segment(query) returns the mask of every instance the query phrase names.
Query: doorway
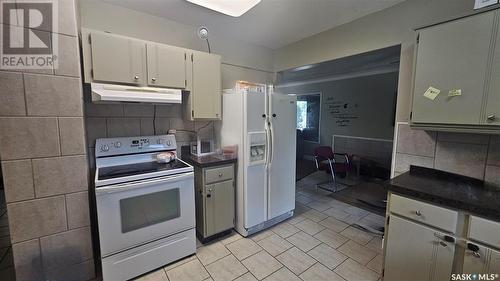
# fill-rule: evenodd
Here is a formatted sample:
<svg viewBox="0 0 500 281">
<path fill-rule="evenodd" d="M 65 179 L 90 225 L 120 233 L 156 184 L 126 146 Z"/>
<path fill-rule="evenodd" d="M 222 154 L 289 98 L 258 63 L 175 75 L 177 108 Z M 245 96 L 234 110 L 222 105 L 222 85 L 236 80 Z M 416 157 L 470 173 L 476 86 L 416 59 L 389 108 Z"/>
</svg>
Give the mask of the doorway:
<svg viewBox="0 0 500 281">
<path fill-rule="evenodd" d="M 399 71 L 399 62 L 401 49 L 399 45 L 356 55 L 283 71 L 278 73 L 276 89 L 283 93 L 297 95 L 297 189 L 321 190 L 322 196 L 327 196 L 351 205 L 381 214 L 385 213 L 386 194 L 382 183 L 390 177 Z M 306 208 L 311 203 L 304 203 Z"/>
</svg>

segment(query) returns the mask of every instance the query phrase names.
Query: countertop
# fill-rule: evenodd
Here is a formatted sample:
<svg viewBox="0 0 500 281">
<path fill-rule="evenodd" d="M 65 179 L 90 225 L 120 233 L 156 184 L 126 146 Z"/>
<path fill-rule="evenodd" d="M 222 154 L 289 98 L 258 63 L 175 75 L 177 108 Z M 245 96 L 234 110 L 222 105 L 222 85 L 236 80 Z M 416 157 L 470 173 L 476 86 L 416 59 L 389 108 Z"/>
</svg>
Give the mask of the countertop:
<svg viewBox="0 0 500 281">
<path fill-rule="evenodd" d="M 404 195 L 446 207 L 463 210 L 474 214 L 495 220 L 500 221 L 500 187 L 485 184 L 483 181 L 459 175 L 427 168 L 412 166 L 409 171 L 386 182 L 386 189 L 397 194 Z"/>
<path fill-rule="evenodd" d="M 209 167 L 227 164 L 234 163 L 237 161 L 237 157 L 230 155 L 216 154 L 198 157 L 193 155 L 188 154 L 182 156 L 181 159 L 196 167 L 204 168 Z"/>
</svg>

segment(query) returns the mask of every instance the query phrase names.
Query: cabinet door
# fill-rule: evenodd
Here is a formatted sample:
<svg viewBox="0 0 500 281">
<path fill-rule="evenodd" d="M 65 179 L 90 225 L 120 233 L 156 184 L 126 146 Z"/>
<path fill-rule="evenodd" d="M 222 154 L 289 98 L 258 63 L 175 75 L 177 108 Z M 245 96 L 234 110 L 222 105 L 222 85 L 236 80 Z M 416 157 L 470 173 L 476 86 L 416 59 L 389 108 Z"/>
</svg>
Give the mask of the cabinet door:
<svg viewBox="0 0 500 281">
<path fill-rule="evenodd" d="M 221 63 L 220 56 L 199 52 L 194 52 L 192 55 L 192 76 L 193 82 L 191 96 L 192 94 L 192 115 L 194 118 L 217 119 L 221 118 Z"/>
<path fill-rule="evenodd" d="M 449 280 L 451 275 L 455 248 L 454 244 L 443 241 L 444 235 L 437 231 L 419 224 L 391 215 L 388 230 L 385 258 L 384 281 L 398 281 L 402 280 L 411 281 L 431 281 Z"/>
<path fill-rule="evenodd" d="M 489 54 L 493 28 L 494 12 L 489 12 L 424 29 L 419 32 L 419 40 L 417 52 L 415 71 L 412 116 L 412 123 L 479 125 L 485 87 L 485 81 L 488 65 Z M 430 86 L 442 91 L 433 101 L 423 95 Z M 449 96 L 450 90 L 461 90 L 461 96 Z"/>
<path fill-rule="evenodd" d="M 148 85 L 153 86 L 158 86 L 176 88 L 186 88 L 186 53 L 184 49 L 176 47 L 151 43 L 147 43 L 147 59 L 148 81 Z"/>
<path fill-rule="evenodd" d="M 230 180 L 206 186 L 207 191 L 206 196 L 205 224 L 206 228 L 205 231 L 207 237 L 234 227 L 234 216 L 235 212 L 234 199 L 234 181 Z"/>
<path fill-rule="evenodd" d="M 145 84 L 146 62 L 146 51 L 145 42 L 105 33 L 91 33 L 92 60 L 93 76 L 94 81 L 113 82 L 132 84 Z"/>
<path fill-rule="evenodd" d="M 497 31 L 495 47 L 493 54 L 492 68 L 491 73 L 490 87 L 488 95 L 487 104 L 485 113 L 482 117 L 482 123 L 488 125 L 493 125 L 497 126 L 500 125 L 500 34 L 497 34 L 500 30 L 500 24 L 497 28 L 499 31 Z"/>
<path fill-rule="evenodd" d="M 463 273 L 491 274 L 500 272 L 500 252 L 496 251 L 492 249 L 469 241 L 467 245 L 471 245 L 475 246 L 477 250 L 473 251 L 467 247 L 465 252 L 463 268 Z"/>
</svg>

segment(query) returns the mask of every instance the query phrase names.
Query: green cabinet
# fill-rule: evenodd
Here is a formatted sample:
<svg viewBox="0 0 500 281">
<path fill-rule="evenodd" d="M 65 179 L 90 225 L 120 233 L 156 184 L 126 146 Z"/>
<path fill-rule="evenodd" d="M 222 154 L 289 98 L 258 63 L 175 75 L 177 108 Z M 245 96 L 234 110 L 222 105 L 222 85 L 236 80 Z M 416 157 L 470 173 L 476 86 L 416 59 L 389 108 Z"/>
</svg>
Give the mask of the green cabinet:
<svg viewBox="0 0 500 281">
<path fill-rule="evenodd" d="M 148 81 L 148 85 L 151 86 L 165 87 L 178 88 L 182 89 L 186 87 L 187 80 L 186 79 L 186 64 L 187 60 L 186 58 L 187 54 L 185 49 L 161 44 L 151 43 L 147 43 L 147 61 Z"/>
<path fill-rule="evenodd" d="M 98 32 L 90 35 L 92 58 L 92 76 L 93 80 L 101 82 L 114 82 L 132 84 L 144 84 L 146 81 L 146 47 L 143 42 L 129 38 L 111 34 Z"/>
<path fill-rule="evenodd" d="M 233 228 L 235 217 L 235 189 L 234 164 L 227 164 L 218 166 L 205 168 L 195 167 L 195 184 L 196 194 L 195 198 L 196 206 L 196 225 L 198 236 L 204 239 Z"/>
<path fill-rule="evenodd" d="M 415 60 L 413 94 L 411 116 L 411 126 L 417 128 L 456 131 L 466 131 L 491 133 L 500 132 L 496 118 L 500 109 L 500 80 L 498 71 L 500 66 L 500 39 L 497 41 L 498 17 L 498 11 L 491 11 L 418 30 L 418 36 Z M 425 96 L 426 91 L 432 87 L 441 91 L 435 98 Z"/>
</svg>

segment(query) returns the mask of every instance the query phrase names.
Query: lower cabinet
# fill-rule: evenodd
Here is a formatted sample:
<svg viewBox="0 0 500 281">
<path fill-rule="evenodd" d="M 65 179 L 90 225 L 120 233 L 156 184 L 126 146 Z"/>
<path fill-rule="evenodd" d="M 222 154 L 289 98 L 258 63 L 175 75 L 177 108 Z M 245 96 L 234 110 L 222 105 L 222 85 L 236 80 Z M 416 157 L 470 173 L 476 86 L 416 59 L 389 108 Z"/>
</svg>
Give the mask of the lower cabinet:
<svg viewBox="0 0 500 281">
<path fill-rule="evenodd" d="M 395 216 L 390 216 L 389 226 L 387 236 L 385 258 L 384 281 L 397 281 L 406 280 L 423 281 L 430 280 L 434 281 L 449 280 L 452 272 L 455 249 L 454 243 L 446 240 L 455 239 L 432 228 L 417 223 Z"/>
<path fill-rule="evenodd" d="M 222 231 L 233 228 L 234 224 L 234 181 L 230 180 L 205 186 L 205 236 L 210 236 Z"/>
<path fill-rule="evenodd" d="M 463 270 L 464 273 L 477 274 L 491 274 L 493 273 L 500 274 L 500 252 L 473 242 L 468 241 L 466 244 L 466 249 L 464 257 Z"/>
<path fill-rule="evenodd" d="M 235 189 L 234 166 L 233 164 L 210 167 L 195 167 L 195 185 L 196 193 L 195 197 L 196 207 L 196 222 L 197 234 L 202 241 L 212 236 L 230 229 L 234 228 L 235 212 Z"/>
</svg>

